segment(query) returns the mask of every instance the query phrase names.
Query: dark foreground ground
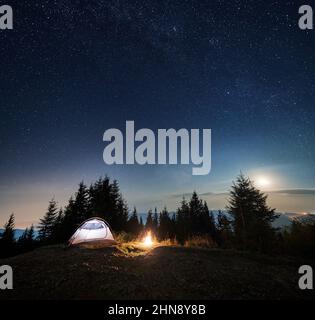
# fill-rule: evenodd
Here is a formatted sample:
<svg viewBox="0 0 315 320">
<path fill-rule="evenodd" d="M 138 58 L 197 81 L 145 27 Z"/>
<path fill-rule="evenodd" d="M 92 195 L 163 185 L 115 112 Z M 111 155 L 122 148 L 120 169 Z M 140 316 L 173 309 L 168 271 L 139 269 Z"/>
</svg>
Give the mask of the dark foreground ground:
<svg viewBox="0 0 315 320">
<path fill-rule="evenodd" d="M 115 248 L 92 249 L 72 248 L 54 247 L 41 248 L 32 252 L 11 258 L 0 260 L 0 265 L 7 264 L 13 266 L 14 276 L 14 290 L 0 291 L 0 299 L 176 299 L 311 299 L 311 291 L 306 292 L 298 289 L 298 267 L 306 261 L 289 258 L 281 258 L 258 256 L 233 251 L 213 250 L 168 246 L 156 248 L 146 252 L 128 251 L 123 252 Z"/>
</svg>

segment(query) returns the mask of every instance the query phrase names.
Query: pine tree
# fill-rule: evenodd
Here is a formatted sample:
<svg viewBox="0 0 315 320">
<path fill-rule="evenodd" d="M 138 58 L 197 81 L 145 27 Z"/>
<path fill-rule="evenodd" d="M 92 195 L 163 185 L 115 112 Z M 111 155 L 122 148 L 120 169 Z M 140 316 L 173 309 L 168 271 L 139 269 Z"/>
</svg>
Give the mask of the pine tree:
<svg viewBox="0 0 315 320">
<path fill-rule="evenodd" d="M 117 231 L 121 231 L 126 230 L 127 226 L 128 218 L 128 206 L 126 202 L 123 198 L 121 194 L 119 194 L 119 197 L 117 201 L 116 208 L 117 220 L 117 224 L 115 227 L 115 228 Z"/>
<path fill-rule="evenodd" d="M 26 235 L 26 241 L 29 243 L 33 243 L 35 235 L 34 228 L 34 227 L 32 224 L 31 226 L 28 230 L 27 234 Z"/>
<path fill-rule="evenodd" d="M 199 213 L 198 221 L 198 233 L 200 234 L 204 234 L 208 235 L 213 239 L 211 240 L 215 240 L 216 227 L 215 226 L 214 219 L 212 213 L 210 214 L 207 203 L 205 202 L 203 202 L 203 207 L 200 214 Z"/>
<path fill-rule="evenodd" d="M 65 209 L 64 212 L 60 211 L 56 217 L 54 235 L 58 242 L 67 241 L 75 231 L 78 226 L 84 221 L 89 218 L 90 211 L 89 192 L 86 186 L 82 180 L 79 185 L 78 190 L 75 195 L 70 197 L 68 204 Z"/>
<path fill-rule="evenodd" d="M 103 178 L 98 179 L 95 183 L 91 185 L 89 190 L 90 200 L 90 216 L 97 216 L 102 218 L 106 220 L 110 224 L 112 228 L 114 228 L 115 220 L 113 216 L 114 208 L 111 198 L 111 186 L 109 178 L 106 176 Z"/>
<path fill-rule="evenodd" d="M 13 243 L 14 241 L 14 233 L 15 221 L 15 217 L 13 213 L 12 213 L 9 218 L 9 219 L 5 225 L 4 226 L 4 231 L 2 235 L 2 240 L 7 243 Z"/>
<path fill-rule="evenodd" d="M 41 241 L 50 242 L 53 240 L 52 237 L 54 231 L 56 220 L 58 214 L 58 210 L 57 203 L 53 198 L 49 203 L 47 211 L 42 219 L 40 219 L 39 228 L 39 237 Z"/>
<path fill-rule="evenodd" d="M 179 243 L 183 244 L 189 237 L 191 233 L 191 225 L 190 212 L 189 205 L 185 199 L 184 196 L 181 203 L 181 206 L 177 209 L 175 221 L 176 221 L 176 237 Z"/>
<path fill-rule="evenodd" d="M 147 214 L 147 218 L 146 222 L 145 229 L 148 230 L 152 231 L 153 227 L 153 217 L 152 210 L 150 209 Z"/>
<path fill-rule="evenodd" d="M 18 240 L 17 244 L 18 250 L 19 253 L 23 253 L 29 251 L 33 249 L 35 245 L 34 234 L 34 229 L 33 224 L 30 228 L 26 228 L 25 230 Z"/>
<path fill-rule="evenodd" d="M 90 198 L 89 191 L 83 181 L 79 185 L 78 189 L 74 197 L 72 195 L 70 198 L 68 204 L 65 209 L 64 212 L 60 211 L 56 218 L 54 236 L 57 242 L 64 242 L 68 240 L 75 231 L 78 226 L 87 219 L 89 218 L 91 212 L 90 203 Z"/>
<path fill-rule="evenodd" d="M 276 219 L 275 209 L 272 209 L 266 205 L 267 196 L 254 187 L 250 179 L 241 174 L 240 174 L 233 185 L 230 193 L 229 204 L 227 208 L 233 219 L 232 223 L 235 236 L 236 243 L 240 248 L 264 251 L 270 250 L 274 240 L 275 232 L 270 223 Z"/>
<path fill-rule="evenodd" d="M 140 216 L 139 226 L 140 230 L 140 233 L 142 233 L 144 229 L 144 225 L 142 217 Z"/>
<path fill-rule="evenodd" d="M 152 227 L 154 235 L 155 234 L 157 234 L 159 225 L 159 223 L 157 209 L 155 206 L 154 213 Z"/>
<path fill-rule="evenodd" d="M 139 234 L 141 230 L 141 226 L 139 222 L 136 208 L 135 206 L 133 212 L 128 221 L 127 230 L 134 235 L 139 235 Z"/>
<path fill-rule="evenodd" d="M 65 237 L 65 222 L 64 217 L 65 219 L 64 213 L 62 208 L 60 208 L 56 218 L 55 220 L 54 227 L 53 229 L 51 239 L 52 237 L 53 242 L 60 243 L 64 242 L 66 240 Z"/>
<path fill-rule="evenodd" d="M 16 244 L 14 236 L 15 218 L 14 214 L 12 213 L 9 218 L 9 219 L 4 226 L 4 231 L 1 237 L 0 242 L 0 257 L 5 257 L 13 255 L 16 253 Z"/>
<path fill-rule="evenodd" d="M 68 202 L 68 204 L 65 208 L 63 214 L 63 216 L 58 218 L 57 217 L 57 221 L 61 218 L 62 218 L 57 232 L 58 234 L 58 240 L 61 242 L 66 242 L 71 236 L 74 232 L 77 226 L 76 213 L 75 209 L 73 196 L 71 196 Z M 56 225 L 58 226 L 58 222 Z"/>
<path fill-rule="evenodd" d="M 24 244 L 26 240 L 28 232 L 28 228 L 27 227 L 19 238 L 18 241 L 19 245 L 24 246 Z"/>
<path fill-rule="evenodd" d="M 209 214 L 208 219 L 209 223 L 208 221 L 209 227 L 209 231 L 208 231 L 210 236 L 215 243 L 217 243 L 218 233 L 218 229 L 217 231 L 214 215 L 212 211 Z M 207 211 L 208 209 L 207 204 L 205 202 L 206 208 Z"/>
<path fill-rule="evenodd" d="M 78 191 L 76 192 L 74 201 L 75 221 L 76 225 L 80 224 L 88 218 L 89 202 L 89 196 L 87 188 L 83 181 L 81 181 L 79 185 Z"/>
<path fill-rule="evenodd" d="M 194 191 L 190 200 L 189 205 L 190 212 L 191 228 L 191 234 L 194 235 L 202 234 L 205 229 L 203 224 L 204 222 L 205 209 L 202 201 L 198 196 L 196 192 Z"/>
<path fill-rule="evenodd" d="M 172 237 L 173 233 L 173 224 L 166 207 L 164 207 L 164 208 L 160 214 L 159 221 L 160 222 L 158 232 L 158 236 L 160 240 L 164 240 Z"/>
<path fill-rule="evenodd" d="M 225 214 L 220 210 L 219 210 L 217 218 L 217 242 L 220 247 L 228 247 L 230 244 L 232 240 L 232 235 L 231 222 Z"/>
<path fill-rule="evenodd" d="M 128 208 L 120 192 L 119 186 L 117 181 L 115 179 L 112 184 L 108 177 L 101 178 L 90 187 L 89 193 L 90 197 L 90 216 L 98 216 L 106 220 L 111 226 L 113 230 L 118 231 L 125 230 L 127 225 L 128 217 Z"/>
</svg>

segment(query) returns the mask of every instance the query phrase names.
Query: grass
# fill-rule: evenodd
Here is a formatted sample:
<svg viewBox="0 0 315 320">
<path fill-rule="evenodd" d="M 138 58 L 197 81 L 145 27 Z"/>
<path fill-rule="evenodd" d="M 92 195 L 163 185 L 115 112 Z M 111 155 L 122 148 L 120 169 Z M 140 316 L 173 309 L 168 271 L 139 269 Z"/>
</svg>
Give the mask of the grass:
<svg viewBox="0 0 315 320">
<path fill-rule="evenodd" d="M 185 241 L 184 246 L 187 247 L 211 248 L 215 248 L 217 247 L 213 240 L 212 239 L 207 237 L 195 236 L 190 239 Z"/>
<path fill-rule="evenodd" d="M 119 250 L 118 251 L 127 256 L 133 257 L 147 254 L 148 251 L 153 249 L 159 246 L 166 246 L 174 244 L 170 239 L 163 241 L 159 242 L 154 236 L 152 236 L 153 244 L 149 246 L 145 245 L 143 242 L 145 235 L 142 235 L 138 237 L 133 237 L 129 234 L 123 232 L 118 234 L 115 237 L 117 244 L 115 247 Z"/>
<path fill-rule="evenodd" d="M 116 247 L 121 254 L 131 257 L 142 255 L 144 255 L 152 248 L 148 248 L 144 246 L 141 242 L 134 241 L 130 242 L 117 244 Z"/>
<path fill-rule="evenodd" d="M 119 243 L 116 247 L 91 249 L 75 247 L 53 246 L 43 247 L 28 253 L 7 259 L 0 260 L 0 265 L 7 264 L 13 266 L 14 276 L 14 290 L 0 291 L 0 299 L 311 299 L 313 293 L 299 290 L 297 285 L 299 276 L 298 267 L 306 262 L 286 257 L 271 257 L 230 250 L 212 249 L 161 244 L 149 249 L 142 246 L 136 240 L 128 243 Z M 314 261 L 307 261 L 308 264 L 315 265 Z"/>
</svg>

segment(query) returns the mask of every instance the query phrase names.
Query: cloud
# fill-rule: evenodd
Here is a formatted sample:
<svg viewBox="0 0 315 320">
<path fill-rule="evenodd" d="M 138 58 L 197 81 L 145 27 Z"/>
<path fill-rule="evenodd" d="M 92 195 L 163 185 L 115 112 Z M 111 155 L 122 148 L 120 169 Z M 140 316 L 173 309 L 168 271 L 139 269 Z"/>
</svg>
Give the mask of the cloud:
<svg viewBox="0 0 315 320">
<path fill-rule="evenodd" d="M 301 213 L 291 212 L 283 212 L 285 213 L 281 213 L 280 212 L 281 216 L 285 216 L 291 219 L 293 218 L 301 215 Z"/>
<path fill-rule="evenodd" d="M 217 193 L 211 192 L 208 192 L 200 194 L 202 196 L 215 195 L 213 196 L 220 195 L 229 195 L 229 192 L 215 192 Z"/>
<path fill-rule="evenodd" d="M 221 192 L 217 193 L 213 192 L 204 192 L 206 193 L 202 193 L 198 194 L 200 193 L 197 194 L 202 197 L 203 196 L 213 196 L 224 195 L 228 195 L 228 192 Z M 181 197 L 190 198 L 192 196 L 192 192 L 190 193 L 182 193 L 174 194 L 170 195 L 170 198 L 183 198 Z"/>
<path fill-rule="evenodd" d="M 315 195 L 315 189 L 286 189 L 284 190 L 276 190 L 266 192 L 268 193 L 276 193 L 280 194 L 297 195 Z"/>
<path fill-rule="evenodd" d="M 272 194 L 292 195 L 315 195 L 315 189 L 282 189 L 278 190 L 264 191 L 265 193 Z M 205 192 L 197 195 L 202 196 L 212 196 L 229 195 L 229 193 L 227 192 Z M 168 197 L 173 198 L 180 198 L 184 197 L 186 198 L 190 198 L 192 194 L 192 192 L 188 193 L 181 193 L 173 194 Z"/>
<path fill-rule="evenodd" d="M 192 193 L 179 193 L 177 194 L 173 194 L 168 197 L 173 198 L 183 198 L 183 197 L 187 198 L 191 197 Z"/>
</svg>

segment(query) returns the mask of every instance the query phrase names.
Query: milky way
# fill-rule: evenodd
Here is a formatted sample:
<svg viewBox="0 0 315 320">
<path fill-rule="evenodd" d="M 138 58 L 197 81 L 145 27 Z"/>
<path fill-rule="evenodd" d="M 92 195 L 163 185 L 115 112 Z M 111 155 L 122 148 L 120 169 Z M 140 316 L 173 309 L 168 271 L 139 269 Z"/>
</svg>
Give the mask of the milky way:
<svg viewBox="0 0 315 320">
<path fill-rule="evenodd" d="M 298 28 L 298 4 L 294 1 L 124 1 L 97 1 L 35 0 L 31 1 L 7 1 L 14 9 L 14 30 L 0 31 L 1 83 L 0 172 L 2 180 L 0 187 L 3 192 L 0 198 L 0 215 L 7 215 L 20 194 L 32 204 L 38 190 L 50 186 L 42 196 L 46 202 L 55 193 L 53 186 L 65 188 L 61 202 L 72 192 L 73 184 L 84 178 L 88 181 L 106 173 L 118 178 L 133 204 L 139 200 L 144 207 L 153 205 L 148 198 L 155 194 L 153 201 L 165 202 L 159 190 L 177 190 L 189 193 L 193 187 L 206 192 L 225 191 L 231 181 L 240 170 L 250 173 L 256 169 L 269 171 L 279 175 L 279 188 L 314 188 L 315 170 L 315 113 L 314 109 L 315 81 L 315 69 L 313 55 L 315 47 L 315 31 L 303 31 Z M 122 128 L 127 120 L 134 120 L 139 127 L 155 128 L 211 128 L 213 132 L 213 159 L 211 175 L 201 180 L 186 178 L 187 169 L 180 167 L 131 167 L 109 168 L 102 162 L 102 135 L 105 129 L 113 127 Z M 38 186 L 29 197 L 21 191 L 28 185 Z M 171 181 L 164 181 L 169 176 L 174 177 Z M 133 192 L 128 188 L 133 183 Z"/>
</svg>

